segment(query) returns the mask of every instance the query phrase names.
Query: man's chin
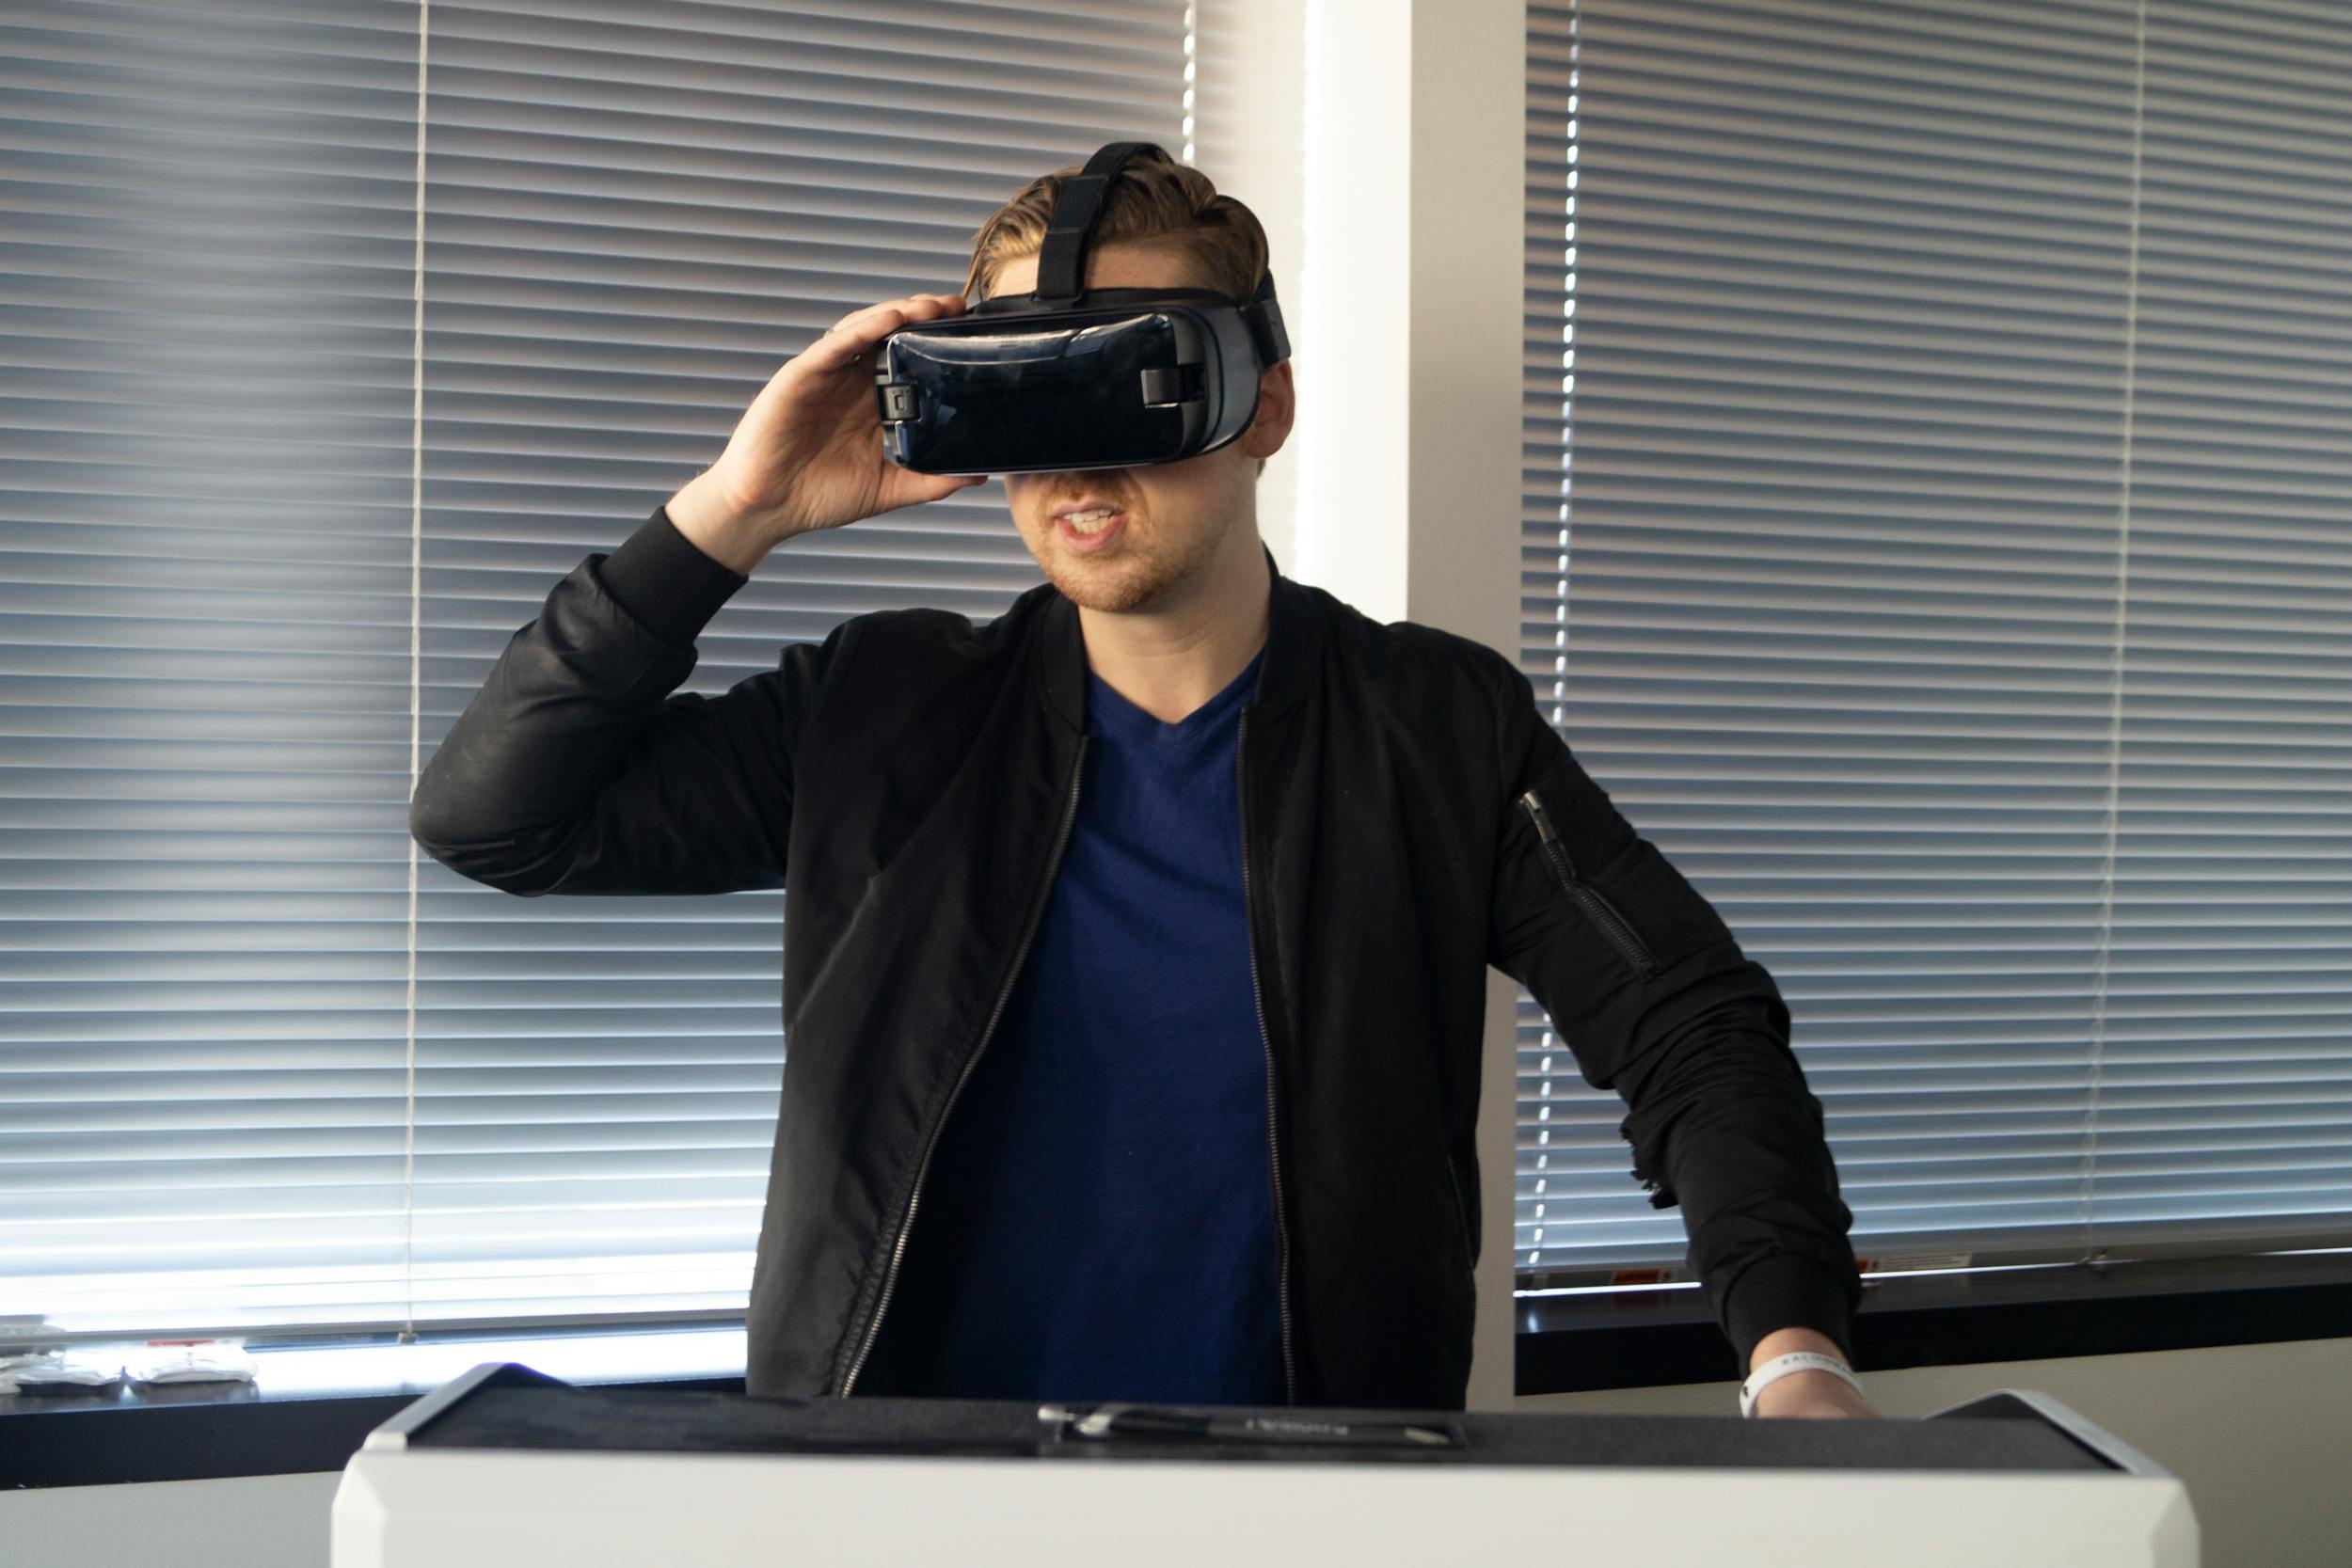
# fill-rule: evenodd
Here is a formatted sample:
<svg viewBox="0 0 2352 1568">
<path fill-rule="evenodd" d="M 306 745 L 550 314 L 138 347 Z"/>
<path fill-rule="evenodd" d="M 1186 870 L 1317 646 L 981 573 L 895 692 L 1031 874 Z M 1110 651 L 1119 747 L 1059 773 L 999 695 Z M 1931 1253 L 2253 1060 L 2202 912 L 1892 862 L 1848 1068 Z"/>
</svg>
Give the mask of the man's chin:
<svg viewBox="0 0 2352 1568">
<path fill-rule="evenodd" d="M 1048 576 L 1062 595 L 1088 610 L 1103 613 L 1128 613 L 1146 608 L 1160 595 L 1152 583 L 1137 580 L 1133 574 L 1048 568 Z"/>
<path fill-rule="evenodd" d="M 1135 559 L 1074 558 L 1056 548 L 1041 562 L 1048 579 L 1064 596 L 1086 609 L 1104 613 L 1124 613 L 1142 610 L 1164 595 L 1168 586 L 1147 562 Z"/>
</svg>

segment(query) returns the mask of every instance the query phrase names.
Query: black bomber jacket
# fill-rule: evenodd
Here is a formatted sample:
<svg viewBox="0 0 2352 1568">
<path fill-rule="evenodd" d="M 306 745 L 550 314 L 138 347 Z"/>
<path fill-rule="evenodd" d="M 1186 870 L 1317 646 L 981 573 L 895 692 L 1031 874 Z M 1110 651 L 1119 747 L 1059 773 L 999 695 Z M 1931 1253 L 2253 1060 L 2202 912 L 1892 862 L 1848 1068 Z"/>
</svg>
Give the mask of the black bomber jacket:
<svg viewBox="0 0 2352 1568">
<path fill-rule="evenodd" d="M 1238 759 L 1245 908 L 1267 1071 L 1283 1356 L 1291 1403 L 1460 1409 L 1470 1370 L 1480 1192 L 1475 1134 L 1487 966 L 1520 980 L 1546 1009 L 1589 1084 L 1621 1092 L 1633 1170 L 1660 1208 L 1679 1202 L 1693 1270 L 1743 1369 L 1757 1339 L 1782 1326 L 1812 1327 L 1846 1347 L 1861 1288 L 1820 1109 L 1788 1046 L 1789 1015 L 1769 972 L 1746 957 L 1710 904 L 1620 815 L 1542 717 L 1515 662 L 1475 641 L 1407 621 L 1384 625 L 1279 571 L 1271 556 L 1270 627 L 1257 700 L 1242 709 Z M 1085 655 L 1076 607 L 1046 582 L 987 623 L 924 608 L 858 614 L 715 698 L 681 692 L 702 627 L 748 578 L 703 554 L 659 510 L 612 554 L 589 554 L 515 635 L 421 774 L 410 831 L 434 859 L 467 878 L 522 896 L 785 891 L 782 1019 L 787 1054 L 748 1316 L 747 1390 L 755 1395 L 850 1395 L 886 1310 L 931 1147 L 1003 1006 L 1045 902 L 1086 778 Z"/>
</svg>

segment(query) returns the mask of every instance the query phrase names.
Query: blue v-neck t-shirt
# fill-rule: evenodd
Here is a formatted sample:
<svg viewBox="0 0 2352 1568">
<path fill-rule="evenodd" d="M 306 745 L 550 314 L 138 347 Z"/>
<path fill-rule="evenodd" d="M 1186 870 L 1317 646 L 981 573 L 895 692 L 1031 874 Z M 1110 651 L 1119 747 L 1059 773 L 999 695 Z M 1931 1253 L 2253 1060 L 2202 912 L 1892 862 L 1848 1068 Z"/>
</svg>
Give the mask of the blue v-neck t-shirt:
<svg viewBox="0 0 2352 1568">
<path fill-rule="evenodd" d="M 1077 813 L 1040 925 L 1002 1017 L 940 1132 L 889 1307 L 858 1391 L 933 1396 L 1279 1404 L 1283 1402 L 1266 1077 L 1244 915 L 1236 759 L 1240 708 L 1254 692 L 1263 651 L 1225 689 L 1174 724 L 1143 711 L 1089 672 L 1085 770 Z"/>
</svg>

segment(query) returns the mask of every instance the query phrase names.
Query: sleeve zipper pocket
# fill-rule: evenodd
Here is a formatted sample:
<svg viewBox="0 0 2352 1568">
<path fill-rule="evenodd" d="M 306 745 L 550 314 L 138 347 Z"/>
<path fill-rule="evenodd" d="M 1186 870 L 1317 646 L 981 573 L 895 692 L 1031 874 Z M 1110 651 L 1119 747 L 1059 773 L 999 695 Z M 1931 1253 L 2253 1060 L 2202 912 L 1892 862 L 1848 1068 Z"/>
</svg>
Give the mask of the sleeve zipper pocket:
<svg viewBox="0 0 2352 1568">
<path fill-rule="evenodd" d="M 1545 854 L 1563 887 L 1627 962 L 1643 979 L 1656 975 L 1660 967 L 1630 925 L 1597 888 L 1579 879 L 1564 840 L 1558 834 L 1535 791 L 1530 788 L 1518 800 L 1533 821 Z"/>
</svg>

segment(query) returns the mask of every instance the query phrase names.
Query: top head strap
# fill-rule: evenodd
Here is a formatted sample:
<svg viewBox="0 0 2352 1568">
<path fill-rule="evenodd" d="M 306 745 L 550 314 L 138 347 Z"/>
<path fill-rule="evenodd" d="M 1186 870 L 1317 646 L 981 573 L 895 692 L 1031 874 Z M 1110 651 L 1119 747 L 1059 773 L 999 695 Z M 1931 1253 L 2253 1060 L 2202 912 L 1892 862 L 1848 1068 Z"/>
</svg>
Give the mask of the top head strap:
<svg viewBox="0 0 2352 1568">
<path fill-rule="evenodd" d="M 1032 296 L 1041 306 L 1072 303 L 1082 292 L 1085 254 L 1093 229 L 1102 213 L 1108 189 L 1129 160 L 1145 150 L 1168 157 L 1158 145 L 1140 141 L 1105 144 L 1089 158 L 1080 174 L 1067 178 L 1061 186 L 1041 246 L 1039 268 Z"/>
</svg>

